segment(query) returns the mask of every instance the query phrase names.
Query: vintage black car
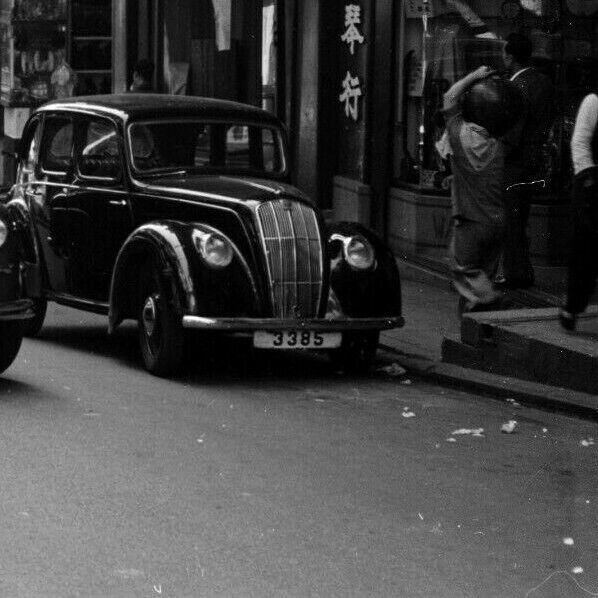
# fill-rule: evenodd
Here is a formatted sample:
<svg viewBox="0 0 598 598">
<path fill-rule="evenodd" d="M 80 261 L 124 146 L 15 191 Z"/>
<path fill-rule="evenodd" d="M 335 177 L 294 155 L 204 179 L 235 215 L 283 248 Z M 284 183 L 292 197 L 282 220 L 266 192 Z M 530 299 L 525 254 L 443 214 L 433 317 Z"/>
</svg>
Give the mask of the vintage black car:
<svg viewBox="0 0 598 598">
<path fill-rule="evenodd" d="M 0 373 L 7 369 L 12 363 L 17 355 L 23 338 L 23 325 L 25 321 L 33 316 L 32 301 L 23 297 L 22 268 L 20 244 L 13 220 L 8 209 L 0 204 Z"/>
<path fill-rule="evenodd" d="M 274 116 L 254 107 L 220 100 L 151 94 L 121 94 L 49 102 L 32 113 L 23 134 L 16 181 L 7 203 L 22 235 L 27 293 L 34 300 L 35 318 L 27 324 L 27 334 L 37 334 L 43 323 L 48 300 L 109 316 L 109 332 L 126 319 L 138 319 L 140 349 L 147 370 L 165 376 L 177 370 L 183 357 L 184 330 L 251 335 L 254 347 L 274 349 L 329 349 L 351 366 L 366 363 L 374 356 L 380 330 L 402 326 L 400 281 L 394 258 L 374 234 L 354 223 L 325 224 L 320 212 L 303 193 L 291 186 L 284 128 Z"/>
</svg>

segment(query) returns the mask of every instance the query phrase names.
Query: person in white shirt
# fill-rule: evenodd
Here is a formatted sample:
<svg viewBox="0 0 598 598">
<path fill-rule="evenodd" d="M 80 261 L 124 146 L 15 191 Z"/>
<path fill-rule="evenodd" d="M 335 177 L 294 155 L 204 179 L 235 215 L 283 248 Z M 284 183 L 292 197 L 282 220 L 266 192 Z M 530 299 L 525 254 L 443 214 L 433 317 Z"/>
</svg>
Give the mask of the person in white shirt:
<svg viewBox="0 0 598 598">
<path fill-rule="evenodd" d="M 598 270 L 598 262 L 596 258 L 598 249 L 598 95 L 590 92 L 582 101 L 577 114 L 571 144 L 571 155 L 574 173 L 571 210 L 571 240 L 568 267 L 567 298 L 565 305 L 559 309 L 559 319 L 562 327 L 569 331 L 575 329 L 578 314 L 585 310 L 593 294 Z"/>
</svg>

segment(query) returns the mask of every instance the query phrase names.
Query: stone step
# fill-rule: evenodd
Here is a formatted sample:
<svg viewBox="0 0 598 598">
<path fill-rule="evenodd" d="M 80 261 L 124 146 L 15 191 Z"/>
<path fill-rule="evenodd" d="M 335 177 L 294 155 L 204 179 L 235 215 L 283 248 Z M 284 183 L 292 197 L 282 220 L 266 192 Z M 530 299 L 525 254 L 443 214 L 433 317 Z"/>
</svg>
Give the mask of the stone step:
<svg viewBox="0 0 598 598">
<path fill-rule="evenodd" d="M 442 361 L 493 373 L 594 394 L 598 394 L 598 309 L 594 307 L 579 320 L 577 333 L 569 334 L 561 330 L 554 309 L 518 310 L 511 312 L 488 312 L 484 314 L 470 314 L 463 318 L 460 338 L 445 338 L 442 345 Z"/>
</svg>

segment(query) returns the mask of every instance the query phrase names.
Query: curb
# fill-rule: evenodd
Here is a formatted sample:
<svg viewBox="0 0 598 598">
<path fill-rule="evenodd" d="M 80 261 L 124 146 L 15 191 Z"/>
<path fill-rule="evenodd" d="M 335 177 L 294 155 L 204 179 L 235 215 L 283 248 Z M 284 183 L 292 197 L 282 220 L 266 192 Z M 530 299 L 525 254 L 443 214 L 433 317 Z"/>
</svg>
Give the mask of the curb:
<svg viewBox="0 0 598 598">
<path fill-rule="evenodd" d="M 510 398 L 520 403 L 542 409 L 547 409 L 598 421 L 598 401 L 597 396 L 568 389 L 527 381 L 512 377 L 493 374 L 456 365 L 407 356 L 390 345 L 380 344 L 380 348 L 394 355 L 397 362 L 409 372 L 420 377 L 439 384 L 482 394 L 487 398 L 493 398 L 498 400 Z"/>
</svg>

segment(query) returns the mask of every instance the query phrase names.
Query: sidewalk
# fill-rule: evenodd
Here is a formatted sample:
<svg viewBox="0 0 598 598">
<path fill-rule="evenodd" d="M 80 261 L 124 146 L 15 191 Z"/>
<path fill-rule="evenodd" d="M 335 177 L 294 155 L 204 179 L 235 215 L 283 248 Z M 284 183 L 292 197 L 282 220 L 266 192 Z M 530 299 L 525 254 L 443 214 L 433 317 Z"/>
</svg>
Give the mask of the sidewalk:
<svg viewBox="0 0 598 598">
<path fill-rule="evenodd" d="M 413 264 L 399 260 L 403 289 L 403 312 L 406 322 L 404 328 L 381 333 L 380 346 L 393 353 L 397 362 L 410 372 L 435 381 L 498 398 L 508 398 L 537 406 L 559 410 L 598 419 L 598 307 L 592 307 L 580 322 L 579 332 L 572 334 L 562 331 L 556 319 L 556 307 L 538 307 L 472 314 L 459 321 L 457 314 L 457 297 L 447 277 Z M 555 305 L 557 298 L 532 294 L 529 304 Z M 513 293 L 509 297 L 517 307 L 523 306 L 526 299 L 525 293 Z"/>
</svg>

